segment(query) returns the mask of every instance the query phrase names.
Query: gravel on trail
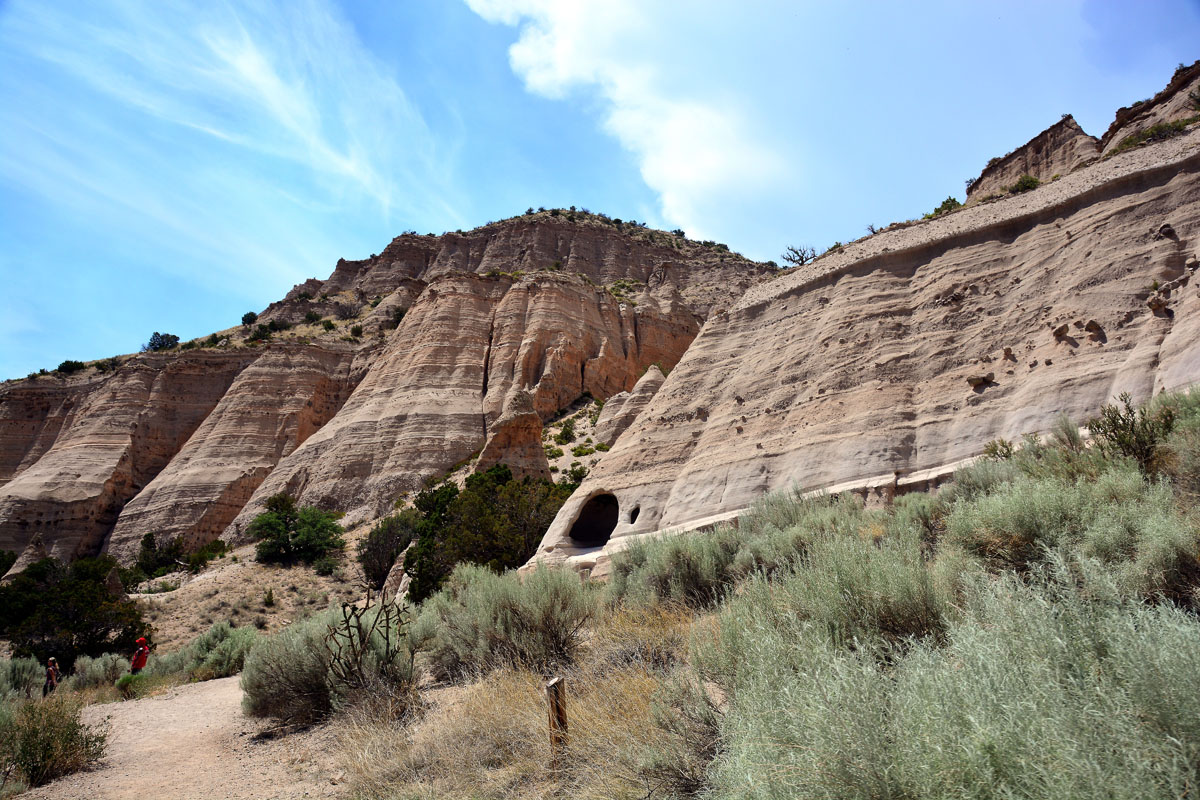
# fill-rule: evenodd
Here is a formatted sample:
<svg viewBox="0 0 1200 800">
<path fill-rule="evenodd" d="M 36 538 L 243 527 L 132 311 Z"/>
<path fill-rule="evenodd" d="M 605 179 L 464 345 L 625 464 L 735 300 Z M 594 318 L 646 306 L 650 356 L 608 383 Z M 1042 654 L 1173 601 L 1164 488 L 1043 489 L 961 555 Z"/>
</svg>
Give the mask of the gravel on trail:
<svg viewBox="0 0 1200 800">
<path fill-rule="evenodd" d="M 90 706 L 83 711 L 86 723 L 109 722 L 108 753 L 96 768 L 64 778 L 21 795 L 22 800 L 144 800 L 148 798 L 183 800 L 338 798 L 346 793 L 330 762 L 329 734 L 321 728 L 274 737 L 255 736 L 272 727 L 269 722 L 243 717 L 238 676 L 177 687 L 163 695 L 125 702 Z"/>
</svg>

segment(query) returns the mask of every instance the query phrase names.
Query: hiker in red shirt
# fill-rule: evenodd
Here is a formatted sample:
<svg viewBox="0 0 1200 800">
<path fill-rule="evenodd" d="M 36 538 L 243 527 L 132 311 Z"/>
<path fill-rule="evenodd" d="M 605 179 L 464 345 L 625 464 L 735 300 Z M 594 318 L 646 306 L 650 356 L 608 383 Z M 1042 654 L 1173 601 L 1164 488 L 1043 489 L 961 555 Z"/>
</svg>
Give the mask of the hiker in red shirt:
<svg viewBox="0 0 1200 800">
<path fill-rule="evenodd" d="M 137 639 L 137 647 L 131 659 L 131 674 L 137 675 L 147 664 L 148 656 L 150 651 L 146 639 L 143 637 Z"/>
</svg>

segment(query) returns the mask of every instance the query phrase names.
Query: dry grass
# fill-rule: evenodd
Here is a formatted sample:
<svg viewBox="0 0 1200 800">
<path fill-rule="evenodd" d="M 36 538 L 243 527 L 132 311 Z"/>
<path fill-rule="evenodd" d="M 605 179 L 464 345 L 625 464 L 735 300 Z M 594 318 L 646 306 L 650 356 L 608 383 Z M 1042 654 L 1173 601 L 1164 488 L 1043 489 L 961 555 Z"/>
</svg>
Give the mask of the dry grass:
<svg viewBox="0 0 1200 800">
<path fill-rule="evenodd" d="M 616 669 L 591 663 L 566 673 L 570 743 L 563 773 L 555 778 L 550 769 L 547 709 L 541 676 L 522 670 L 500 669 L 467 686 L 430 690 L 431 704 L 422 719 L 407 728 L 354 714 L 344 722 L 340 741 L 348 777 L 357 796 L 408 798 L 644 798 L 648 788 L 639 771 L 645 752 L 668 735 L 652 725 L 650 701 L 665 680 L 662 673 L 638 664 Z"/>
<path fill-rule="evenodd" d="M 588 634 L 585 645 L 585 660 L 596 665 L 612 667 L 637 666 L 654 669 L 666 669 L 686 660 L 689 637 L 696 613 L 681 605 L 656 604 L 648 607 L 620 606 L 609 609 Z"/>
</svg>

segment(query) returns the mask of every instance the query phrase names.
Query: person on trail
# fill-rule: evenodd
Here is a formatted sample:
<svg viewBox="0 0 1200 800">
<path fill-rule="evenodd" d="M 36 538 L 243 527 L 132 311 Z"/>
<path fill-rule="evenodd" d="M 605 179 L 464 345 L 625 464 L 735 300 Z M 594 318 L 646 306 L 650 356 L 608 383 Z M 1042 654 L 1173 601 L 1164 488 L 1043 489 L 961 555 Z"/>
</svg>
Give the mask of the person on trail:
<svg viewBox="0 0 1200 800">
<path fill-rule="evenodd" d="M 136 675 L 146 666 L 150 650 L 144 637 L 137 638 L 137 647 L 131 659 L 131 674 Z"/>
<path fill-rule="evenodd" d="M 47 696 L 57 688 L 61 674 L 56 658 L 50 657 L 47 662 L 45 673 L 45 681 L 43 687 L 43 697 Z"/>
</svg>

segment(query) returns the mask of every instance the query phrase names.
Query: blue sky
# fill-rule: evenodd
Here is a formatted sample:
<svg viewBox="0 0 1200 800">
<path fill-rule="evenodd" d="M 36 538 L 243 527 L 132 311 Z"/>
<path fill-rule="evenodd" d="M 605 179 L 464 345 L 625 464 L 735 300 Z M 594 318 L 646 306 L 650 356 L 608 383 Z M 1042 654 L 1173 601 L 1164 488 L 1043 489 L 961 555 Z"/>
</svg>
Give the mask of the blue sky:
<svg viewBox="0 0 1200 800">
<path fill-rule="evenodd" d="M 776 259 L 787 244 L 826 245 L 859 237 L 868 225 L 916 217 L 962 189 L 989 158 L 1015 148 L 1069 111 L 1091 134 L 1102 134 L 1117 108 L 1157 92 L 1178 63 L 1200 59 L 1200 0 L 985 2 L 736 2 L 624 0 L 253 0 L 226 2 L 0 0 L 0 379 L 60 363 L 134 351 L 156 329 L 189 338 L 230 326 L 247 310 L 258 310 L 307 277 L 327 277 L 338 257 L 367 257 L 404 230 L 443 232 L 513 215 L 533 206 L 582 206 L 723 242 L 753 258 Z"/>
</svg>

